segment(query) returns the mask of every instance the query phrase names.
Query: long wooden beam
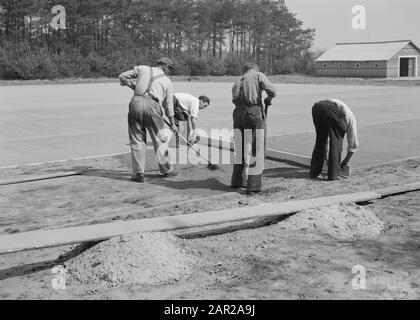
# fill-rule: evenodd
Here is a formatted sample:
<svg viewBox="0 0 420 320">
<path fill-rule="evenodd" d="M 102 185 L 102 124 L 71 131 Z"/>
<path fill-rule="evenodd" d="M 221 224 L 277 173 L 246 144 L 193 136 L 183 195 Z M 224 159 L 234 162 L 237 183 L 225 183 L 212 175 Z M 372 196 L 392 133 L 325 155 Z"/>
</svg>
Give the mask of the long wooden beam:
<svg viewBox="0 0 420 320">
<path fill-rule="evenodd" d="M 269 148 L 266 148 L 266 154 L 267 158 L 275 160 L 280 160 L 287 161 L 306 167 L 310 167 L 311 163 L 311 159 L 312 158 L 296 154 L 280 151 Z M 220 139 L 209 138 L 203 137 L 199 142 L 201 145 L 226 150 L 233 152 L 234 150 L 234 143 L 231 141 Z"/>
<path fill-rule="evenodd" d="M 177 216 L 163 217 L 111 223 L 44 231 L 35 231 L 10 235 L 6 235 L 0 236 L 0 255 L 4 254 L 30 250 L 70 245 L 87 242 L 96 242 L 127 234 L 149 232 L 163 232 L 221 224 L 259 218 L 278 217 L 284 215 L 289 215 L 303 210 L 321 207 L 339 203 L 360 202 L 371 201 L 381 197 L 378 193 L 372 192 L 357 193 L 316 199 L 293 201 L 275 204 L 271 203 L 262 204 L 258 206 L 200 213 Z"/>
<path fill-rule="evenodd" d="M 72 171 L 68 172 L 59 172 L 51 174 L 39 175 L 28 175 L 18 178 L 14 179 L 0 180 L 0 186 L 12 185 L 17 184 L 32 182 L 45 180 L 61 178 L 79 175 L 83 175 L 83 172 L 79 171 Z"/>
<path fill-rule="evenodd" d="M 269 148 L 266 148 L 266 158 L 276 161 L 283 161 L 292 163 L 307 168 L 311 168 L 311 157 L 309 157 L 297 154 L 281 151 Z M 220 149 L 227 150 L 234 152 L 234 142 L 221 139 L 207 138 L 201 138 L 200 144 L 211 147 Z M 351 166 L 346 166 L 341 172 L 342 177 L 351 177 Z"/>
<path fill-rule="evenodd" d="M 101 241 L 126 234 L 146 232 L 161 232 L 181 230 L 234 223 L 255 225 L 255 219 L 278 218 L 299 212 L 303 210 L 317 208 L 340 203 L 357 203 L 371 201 L 393 195 L 420 190 L 420 182 L 405 185 L 379 189 L 375 191 L 349 194 L 323 198 L 285 202 L 276 204 L 270 203 L 262 204 L 258 206 L 200 213 L 177 216 L 146 219 L 78 227 L 44 231 L 36 231 L 17 234 L 0 236 L 0 255 L 17 252 L 76 244 L 80 243 Z"/>
<path fill-rule="evenodd" d="M 381 195 L 381 198 L 387 197 L 404 193 L 420 190 L 420 182 L 416 182 L 416 183 L 407 184 L 402 186 L 396 186 L 385 188 L 375 190 L 375 192 Z"/>
<path fill-rule="evenodd" d="M 266 155 L 268 159 L 279 160 L 287 161 L 293 163 L 309 168 L 311 165 L 311 158 L 309 157 L 304 156 L 296 154 L 280 151 L 268 148 L 266 151 Z"/>
</svg>

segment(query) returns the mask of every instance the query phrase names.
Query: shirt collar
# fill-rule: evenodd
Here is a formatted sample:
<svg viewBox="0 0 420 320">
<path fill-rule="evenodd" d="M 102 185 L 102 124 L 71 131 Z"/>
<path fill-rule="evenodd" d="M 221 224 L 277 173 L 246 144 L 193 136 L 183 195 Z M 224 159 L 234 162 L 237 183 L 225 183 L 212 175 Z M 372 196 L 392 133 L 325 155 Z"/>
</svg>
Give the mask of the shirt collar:
<svg viewBox="0 0 420 320">
<path fill-rule="evenodd" d="M 257 71 L 253 69 L 251 69 L 244 74 L 254 73 L 257 73 Z"/>
</svg>

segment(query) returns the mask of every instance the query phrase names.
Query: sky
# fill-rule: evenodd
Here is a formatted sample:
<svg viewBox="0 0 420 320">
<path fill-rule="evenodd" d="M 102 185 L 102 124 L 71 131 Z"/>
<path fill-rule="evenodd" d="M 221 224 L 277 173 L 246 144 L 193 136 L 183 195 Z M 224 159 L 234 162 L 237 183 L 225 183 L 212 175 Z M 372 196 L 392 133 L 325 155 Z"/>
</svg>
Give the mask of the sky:
<svg viewBox="0 0 420 320">
<path fill-rule="evenodd" d="M 326 49 L 338 42 L 355 42 L 378 41 L 403 40 L 412 40 L 420 47 L 420 0 L 286 0 L 286 3 L 291 11 L 297 14 L 297 17 L 303 22 L 305 27 L 309 27 L 317 29 L 313 49 Z M 360 4 L 366 8 L 366 30 L 354 30 L 352 26 L 353 16 L 352 7 Z"/>
</svg>

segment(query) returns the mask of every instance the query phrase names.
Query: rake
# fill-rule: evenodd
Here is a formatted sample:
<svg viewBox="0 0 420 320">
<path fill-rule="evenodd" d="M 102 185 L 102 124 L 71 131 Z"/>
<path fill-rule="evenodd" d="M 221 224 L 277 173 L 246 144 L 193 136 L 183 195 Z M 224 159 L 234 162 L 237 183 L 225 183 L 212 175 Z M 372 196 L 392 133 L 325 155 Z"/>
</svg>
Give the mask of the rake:
<svg viewBox="0 0 420 320">
<path fill-rule="evenodd" d="M 179 133 L 178 132 L 179 137 L 194 151 L 195 151 L 197 155 L 198 155 L 204 160 L 208 163 L 207 168 L 212 171 L 219 170 L 220 170 L 220 167 L 216 165 L 211 163 L 209 159 L 202 155 L 200 151 L 182 135 Z M 169 122 L 165 119 L 164 120 L 167 126 L 172 127 Z"/>
</svg>

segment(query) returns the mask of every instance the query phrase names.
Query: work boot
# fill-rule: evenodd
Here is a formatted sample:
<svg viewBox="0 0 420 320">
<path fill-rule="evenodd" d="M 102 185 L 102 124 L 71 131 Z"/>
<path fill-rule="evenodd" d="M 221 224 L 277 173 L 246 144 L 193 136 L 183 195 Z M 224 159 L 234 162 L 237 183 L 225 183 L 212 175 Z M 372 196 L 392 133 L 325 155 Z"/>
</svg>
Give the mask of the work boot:
<svg viewBox="0 0 420 320">
<path fill-rule="evenodd" d="M 175 171 L 172 171 L 168 173 L 163 175 L 164 178 L 172 178 L 178 176 L 179 172 L 178 172 L 174 170 Z"/>
<path fill-rule="evenodd" d="M 244 183 L 238 186 L 231 185 L 231 188 L 234 189 L 247 189 L 247 185 L 248 184 Z"/>
<path fill-rule="evenodd" d="M 256 190 L 250 191 L 252 190 L 247 190 L 246 193 L 247 196 L 254 196 L 258 195 L 262 193 L 262 190 Z"/>
<path fill-rule="evenodd" d="M 131 180 L 134 182 L 143 183 L 145 182 L 145 179 L 144 174 L 138 173 L 134 176 L 133 176 Z"/>
</svg>

